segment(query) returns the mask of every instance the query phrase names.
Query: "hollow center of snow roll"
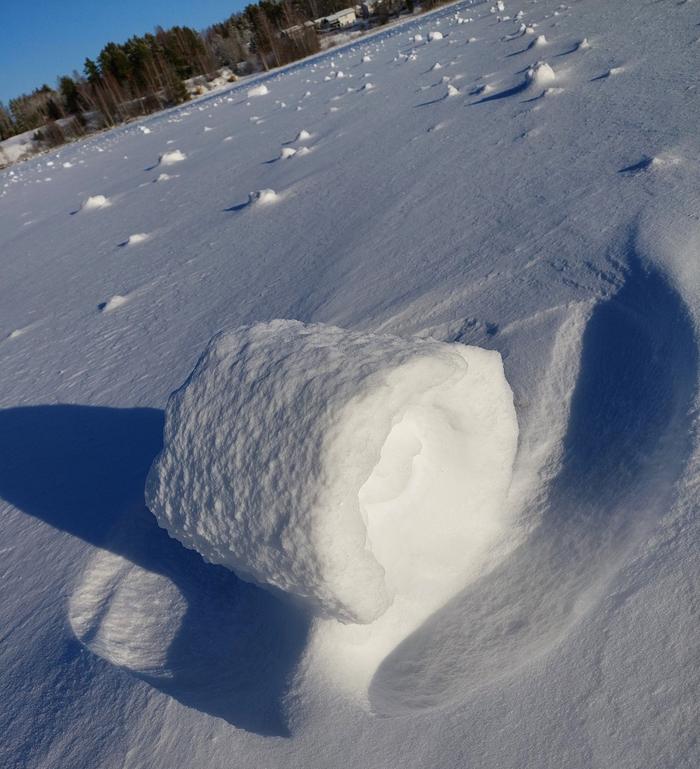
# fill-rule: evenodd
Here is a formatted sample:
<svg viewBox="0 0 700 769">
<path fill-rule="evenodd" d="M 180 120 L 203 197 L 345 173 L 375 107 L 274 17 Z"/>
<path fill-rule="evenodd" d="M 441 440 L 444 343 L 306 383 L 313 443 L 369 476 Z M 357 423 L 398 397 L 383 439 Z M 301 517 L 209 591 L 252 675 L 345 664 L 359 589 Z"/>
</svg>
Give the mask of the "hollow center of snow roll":
<svg viewBox="0 0 700 769">
<path fill-rule="evenodd" d="M 347 488 L 350 499 L 340 506 L 346 510 L 356 504 L 365 529 L 365 546 L 384 571 L 381 591 L 404 615 L 422 616 L 439 607 L 476 572 L 490 545 L 504 532 L 505 501 L 517 442 L 517 428 L 510 390 L 503 375 L 499 354 L 460 345 L 442 345 L 440 350 L 432 349 L 430 356 L 419 356 L 384 374 L 369 394 L 352 400 L 346 408 L 331 464 L 342 456 L 359 470 Z M 357 589 L 357 575 L 344 565 L 337 575 L 337 594 Z M 338 484 L 349 481 L 351 473 L 340 474 Z"/>
<path fill-rule="evenodd" d="M 166 412 L 164 449 L 150 471 L 146 491 L 147 503 L 167 532 L 212 562 L 227 566 L 242 578 L 300 601 L 318 615 L 345 623 L 373 623 L 386 613 L 410 625 L 448 600 L 461 587 L 501 529 L 518 433 L 513 401 L 498 353 L 456 344 L 358 333 L 321 325 L 307 325 L 294 321 L 271 321 L 215 336 L 185 384 L 171 396 Z"/>
</svg>

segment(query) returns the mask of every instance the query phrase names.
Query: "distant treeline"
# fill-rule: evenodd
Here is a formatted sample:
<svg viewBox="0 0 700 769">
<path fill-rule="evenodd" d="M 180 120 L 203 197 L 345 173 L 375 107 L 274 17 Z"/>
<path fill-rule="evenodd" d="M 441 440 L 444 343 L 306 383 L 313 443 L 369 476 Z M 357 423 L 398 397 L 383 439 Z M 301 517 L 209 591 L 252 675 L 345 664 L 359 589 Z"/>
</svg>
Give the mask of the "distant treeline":
<svg viewBox="0 0 700 769">
<path fill-rule="evenodd" d="M 107 42 L 95 60 L 86 58 L 82 72 L 59 77 L 56 89 L 46 85 L 10 100 L 7 106 L 0 101 L 0 140 L 35 129 L 37 139 L 47 146 L 55 146 L 87 132 L 119 123 L 188 100 L 188 92 L 184 81 L 197 76 L 210 77 L 226 66 L 239 75 L 283 65 L 321 50 L 316 29 L 303 23 L 323 17 L 348 7 L 347 0 L 261 0 L 200 33 L 188 27 L 157 28 L 153 34 L 132 37 L 123 44 Z M 405 8 L 413 12 L 413 0 L 383 0 L 375 7 L 380 23 L 388 20 L 390 14 L 398 15 Z M 423 10 L 439 4 L 440 0 L 425 0 Z M 281 33 L 295 27 L 293 34 Z"/>
</svg>

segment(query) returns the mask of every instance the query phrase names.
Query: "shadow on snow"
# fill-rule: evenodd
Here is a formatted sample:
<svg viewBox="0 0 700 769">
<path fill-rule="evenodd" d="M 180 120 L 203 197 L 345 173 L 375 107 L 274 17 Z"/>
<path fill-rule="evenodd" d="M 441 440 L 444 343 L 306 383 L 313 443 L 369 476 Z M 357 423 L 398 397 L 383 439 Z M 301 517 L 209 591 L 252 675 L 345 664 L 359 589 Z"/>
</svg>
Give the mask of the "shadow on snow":
<svg viewBox="0 0 700 769">
<path fill-rule="evenodd" d="M 227 569 L 205 563 L 197 553 L 186 549 L 161 529 L 143 503 L 144 478 L 162 443 L 163 414 L 160 410 L 107 408 L 72 405 L 44 405 L 0 410 L 0 496 L 21 510 L 96 547 L 107 550 L 152 573 L 163 575 L 174 584 L 186 603 L 185 615 L 167 650 L 166 675 L 162 677 L 133 673 L 187 706 L 221 718 L 238 727 L 264 735 L 287 736 L 282 703 L 288 681 L 305 643 L 309 623 L 298 611 L 263 590 L 242 581 Z"/>
</svg>

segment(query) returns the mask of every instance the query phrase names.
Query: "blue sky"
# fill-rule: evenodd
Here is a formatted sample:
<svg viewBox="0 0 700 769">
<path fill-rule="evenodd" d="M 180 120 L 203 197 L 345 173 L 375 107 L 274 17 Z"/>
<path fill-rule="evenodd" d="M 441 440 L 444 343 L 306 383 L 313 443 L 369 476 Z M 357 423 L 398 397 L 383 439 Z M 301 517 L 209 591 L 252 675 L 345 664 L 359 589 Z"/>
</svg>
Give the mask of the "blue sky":
<svg viewBox="0 0 700 769">
<path fill-rule="evenodd" d="M 153 31 L 154 26 L 186 25 L 199 29 L 224 19 L 247 4 L 247 0 L 23 0 L 0 0 L 0 100 L 4 101 L 46 83 L 54 87 L 57 76 L 70 73 L 75 69 L 81 71 L 85 57 L 94 58 L 106 42 L 122 42 L 132 35 Z"/>
</svg>

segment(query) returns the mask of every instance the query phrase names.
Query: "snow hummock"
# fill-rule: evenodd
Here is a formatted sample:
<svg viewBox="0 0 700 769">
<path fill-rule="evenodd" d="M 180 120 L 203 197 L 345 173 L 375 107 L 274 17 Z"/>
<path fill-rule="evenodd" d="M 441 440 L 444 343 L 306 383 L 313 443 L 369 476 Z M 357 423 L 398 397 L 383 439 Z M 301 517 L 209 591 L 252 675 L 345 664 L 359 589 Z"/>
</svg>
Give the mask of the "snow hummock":
<svg viewBox="0 0 700 769">
<path fill-rule="evenodd" d="M 114 294 L 108 301 L 101 303 L 99 307 L 100 311 L 104 313 L 108 313 L 122 306 L 127 303 L 129 297 L 119 294 Z"/>
<path fill-rule="evenodd" d="M 139 244 L 144 242 L 150 237 L 148 233 L 134 233 L 129 236 L 125 242 L 125 246 L 131 246 Z"/>
<path fill-rule="evenodd" d="M 298 142 L 302 142 L 310 140 L 312 137 L 311 133 L 305 129 L 301 129 L 297 134 L 295 141 Z"/>
<path fill-rule="evenodd" d="M 297 152 L 296 148 L 290 147 L 283 147 L 280 152 L 280 159 L 287 159 L 293 157 Z"/>
<path fill-rule="evenodd" d="M 89 211 L 96 210 L 110 206 L 111 204 L 110 200 L 105 195 L 99 194 L 87 198 L 83 203 L 81 207 L 81 211 Z"/>
<path fill-rule="evenodd" d="M 249 192 L 248 204 L 253 206 L 266 205 L 276 202 L 280 196 L 272 189 L 267 188 L 267 189 Z"/>
<path fill-rule="evenodd" d="M 174 164 L 186 160 L 186 154 L 177 148 L 176 150 L 167 151 L 160 155 L 158 163 L 159 165 L 166 166 Z"/>
<path fill-rule="evenodd" d="M 269 90 L 265 84 L 261 84 L 249 89 L 247 93 L 249 98 L 254 97 L 267 95 L 269 92 Z"/>
<path fill-rule="evenodd" d="M 295 597 L 320 615 L 352 624 L 376 621 L 393 603 L 422 616 L 460 588 L 479 553 L 499 532 L 518 436 L 513 400 L 498 353 L 458 344 L 357 333 L 326 326 L 278 320 L 240 328 L 214 337 L 184 386 L 172 394 L 167 406 L 164 449 L 152 467 L 146 486 L 147 504 L 170 534 L 211 562 L 227 566 L 244 579 Z"/>
<path fill-rule="evenodd" d="M 428 32 L 428 40 L 432 42 L 433 41 L 442 40 L 443 38 L 443 34 L 439 31 L 435 30 Z"/>
<path fill-rule="evenodd" d="M 547 62 L 540 61 L 528 70 L 526 76 L 528 82 L 532 85 L 544 87 L 549 85 L 556 80 L 555 72 Z"/>
</svg>

